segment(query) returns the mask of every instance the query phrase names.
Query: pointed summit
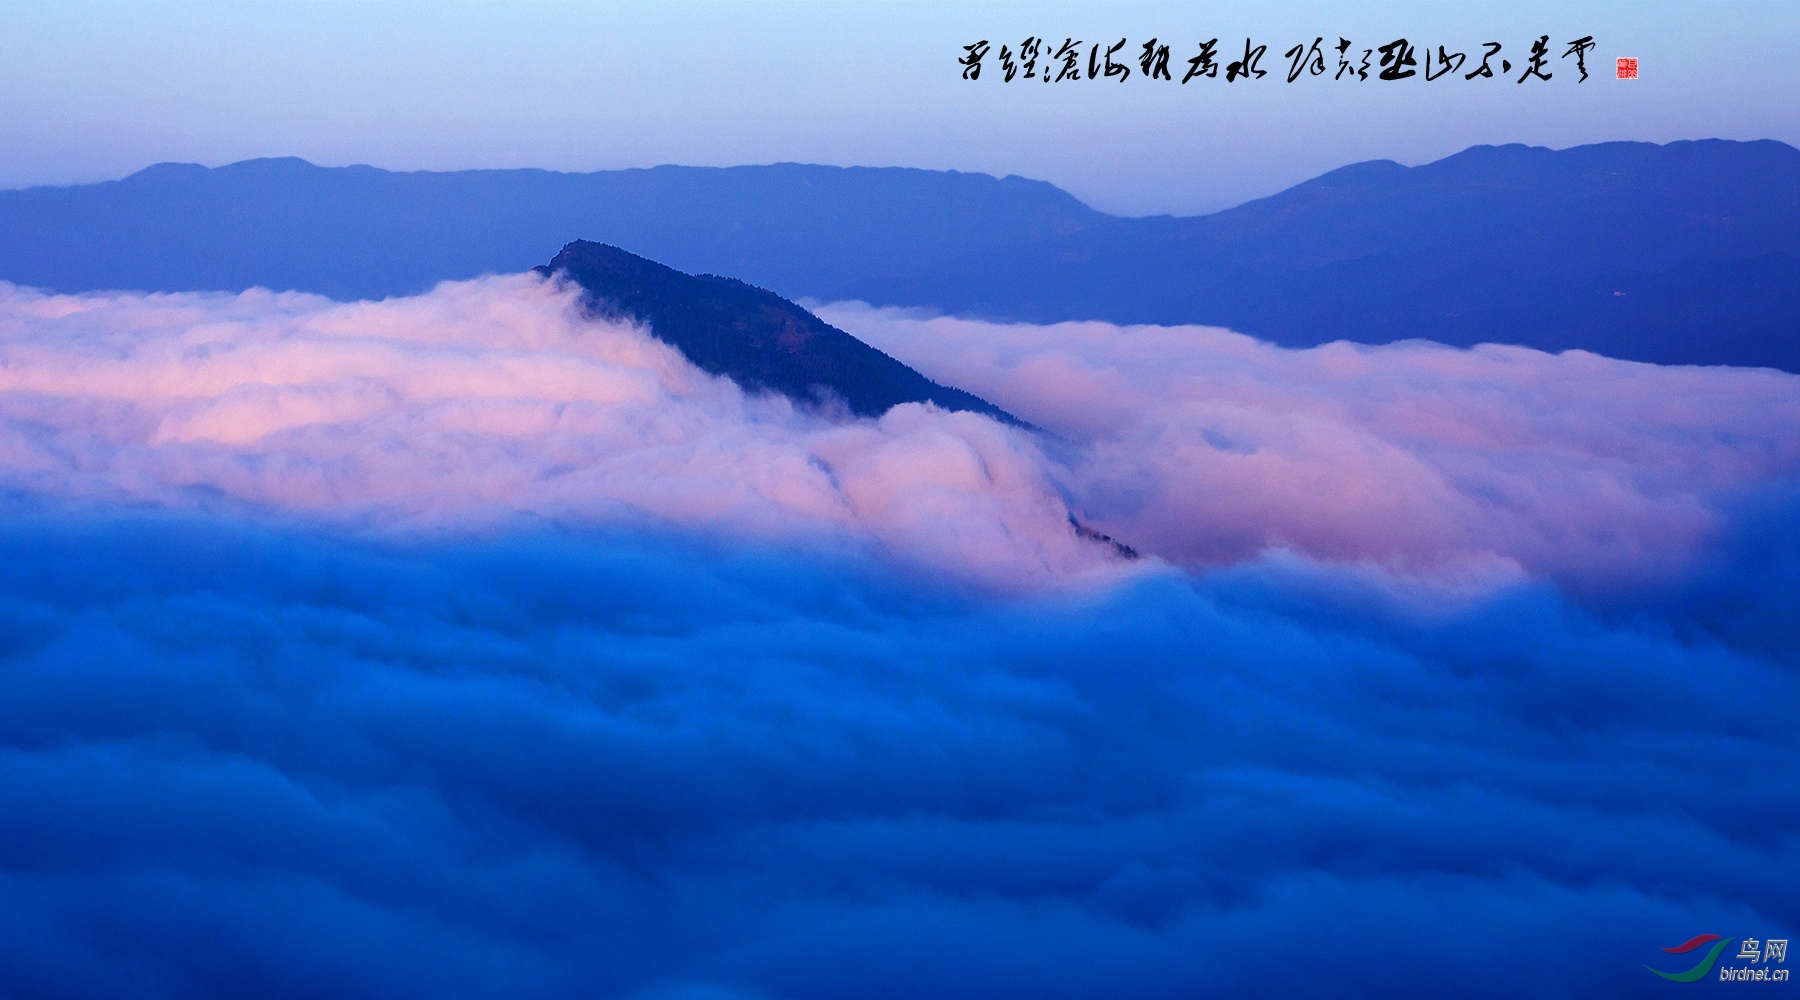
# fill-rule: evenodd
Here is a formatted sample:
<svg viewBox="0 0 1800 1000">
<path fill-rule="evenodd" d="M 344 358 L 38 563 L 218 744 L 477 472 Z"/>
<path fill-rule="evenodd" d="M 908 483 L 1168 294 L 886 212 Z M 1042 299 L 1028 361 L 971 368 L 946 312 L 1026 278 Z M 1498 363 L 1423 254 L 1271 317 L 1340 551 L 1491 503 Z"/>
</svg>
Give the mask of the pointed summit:
<svg viewBox="0 0 1800 1000">
<path fill-rule="evenodd" d="M 970 393 L 939 384 L 778 295 L 734 279 L 708 275 L 689 275 L 610 245 L 578 240 L 567 244 L 550 263 L 535 270 L 546 275 L 565 275 L 584 289 L 590 310 L 637 320 L 703 370 L 730 378 L 749 391 L 768 389 L 807 403 L 838 396 L 858 415 L 876 417 L 902 402 L 930 402 L 944 409 L 978 412 L 1017 425 L 1017 419 Z"/>
</svg>

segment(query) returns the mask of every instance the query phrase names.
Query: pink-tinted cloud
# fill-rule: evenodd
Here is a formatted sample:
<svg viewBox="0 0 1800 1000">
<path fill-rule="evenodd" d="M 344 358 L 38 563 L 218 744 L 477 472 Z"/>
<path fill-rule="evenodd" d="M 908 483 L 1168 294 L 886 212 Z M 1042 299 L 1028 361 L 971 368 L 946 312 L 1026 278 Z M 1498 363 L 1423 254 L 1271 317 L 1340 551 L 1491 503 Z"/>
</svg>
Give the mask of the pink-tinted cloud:
<svg viewBox="0 0 1800 1000">
<path fill-rule="evenodd" d="M 723 536 L 873 550 L 908 566 L 1008 588 L 1113 577 L 1124 570 L 1109 547 L 1076 537 L 1068 513 L 1167 562 L 1201 567 L 1285 554 L 1480 588 L 1529 576 L 1601 585 L 1677 574 L 1726 524 L 1737 499 L 1793 483 L 1800 468 L 1800 378 L 1771 371 L 1661 367 L 1498 346 L 1463 351 L 1418 344 L 1285 350 L 1222 330 L 1097 324 L 999 325 L 841 304 L 823 309 L 826 318 L 942 381 L 971 390 L 1054 433 L 1044 439 L 975 415 L 906 405 L 877 420 L 833 418 L 707 375 L 640 329 L 586 319 L 568 290 L 526 275 L 447 284 L 422 297 L 346 304 L 296 294 L 56 296 L 0 285 L 0 488 L 45 495 L 280 513 L 366 527 L 468 529 L 534 516 L 587 525 L 656 523 Z"/>
<path fill-rule="evenodd" d="M 1529 573 L 1584 584 L 1676 573 L 1722 526 L 1732 502 L 1795 476 L 1800 467 L 1800 377 L 1769 370 L 1653 366 L 1574 352 L 1558 355 L 1494 344 L 1463 351 L 1417 342 L 1371 347 L 1338 342 L 1309 350 L 1288 350 L 1215 328 L 995 324 L 840 303 L 820 309 L 825 318 L 936 378 L 970 390 L 1074 442 L 1063 479 L 1080 512 L 1101 528 L 1174 561 L 1214 565 L 1282 547 L 1325 560 L 1364 562 L 1434 575 Z"/>
<path fill-rule="evenodd" d="M 446 284 L 416 298 L 346 304 L 295 294 L 51 296 L 0 285 L 0 477 L 11 488 L 51 495 L 269 508 L 361 524 L 423 526 L 483 524 L 525 513 L 582 523 L 662 523 L 742 537 L 871 548 L 913 566 L 1007 587 L 1119 571 L 1108 548 L 1076 537 L 1047 463 L 1028 434 L 973 415 L 902 405 L 877 421 L 834 421 L 709 376 L 639 329 L 587 320 L 568 291 L 526 275 Z"/>
</svg>

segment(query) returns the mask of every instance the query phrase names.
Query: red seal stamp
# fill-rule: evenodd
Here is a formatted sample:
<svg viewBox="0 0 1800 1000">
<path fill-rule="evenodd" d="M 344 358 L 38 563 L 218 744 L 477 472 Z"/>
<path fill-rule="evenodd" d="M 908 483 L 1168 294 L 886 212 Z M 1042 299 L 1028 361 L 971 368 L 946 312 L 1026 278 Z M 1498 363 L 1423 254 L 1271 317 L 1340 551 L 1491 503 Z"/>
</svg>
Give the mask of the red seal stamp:
<svg viewBox="0 0 1800 1000">
<path fill-rule="evenodd" d="M 1634 80 L 1638 78 L 1638 59 L 1634 57 L 1618 57 L 1617 62 L 1617 68 L 1616 72 L 1617 78 L 1623 80 L 1630 79 Z"/>
</svg>

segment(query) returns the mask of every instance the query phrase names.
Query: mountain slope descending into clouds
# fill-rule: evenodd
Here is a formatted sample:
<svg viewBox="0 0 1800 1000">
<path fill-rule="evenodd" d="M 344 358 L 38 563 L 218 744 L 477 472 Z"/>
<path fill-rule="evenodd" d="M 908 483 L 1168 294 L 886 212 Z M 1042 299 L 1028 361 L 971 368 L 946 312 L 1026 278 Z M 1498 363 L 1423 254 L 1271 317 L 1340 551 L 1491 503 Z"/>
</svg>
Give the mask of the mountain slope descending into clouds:
<svg viewBox="0 0 1800 1000">
<path fill-rule="evenodd" d="M 1013 423 L 1019 422 L 994 406 L 962 390 L 941 385 L 773 293 L 731 278 L 683 273 L 612 246 L 577 240 L 568 244 L 549 264 L 536 270 L 546 276 L 565 275 L 586 290 L 590 307 L 645 323 L 658 338 L 679 348 L 690 361 L 709 373 L 727 376 L 748 390 L 770 389 L 802 402 L 817 399 L 821 392 L 840 397 L 854 414 L 875 417 L 904 402 L 932 403 L 946 410 L 977 412 Z"/>
<path fill-rule="evenodd" d="M 1427 339 L 1460 346 L 1493 341 L 1654 362 L 1769 366 L 1800 372 L 1800 151 L 1779 142 L 1610 143 L 1556 151 L 1519 145 L 1476 147 L 1419 168 L 1381 161 L 1351 165 L 1257 202 L 1204 217 L 1119 218 L 1097 213 L 1048 183 L 951 172 L 779 165 L 722 169 L 674 167 L 582 174 L 530 170 L 393 173 L 369 167 L 322 168 L 294 159 L 248 161 L 217 169 L 167 163 L 108 184 L 0 192 L 0 279 L 53 289 L 236 290 L 256 285 L 358 299 L 416 293 L 441 280 L 524 270 L 571 235 L 624 247 L 684 271 L 729 274 L 787 297 L 919 306 L 990 319 L 1220 325 L 1287 346 Z"/>
</svg>

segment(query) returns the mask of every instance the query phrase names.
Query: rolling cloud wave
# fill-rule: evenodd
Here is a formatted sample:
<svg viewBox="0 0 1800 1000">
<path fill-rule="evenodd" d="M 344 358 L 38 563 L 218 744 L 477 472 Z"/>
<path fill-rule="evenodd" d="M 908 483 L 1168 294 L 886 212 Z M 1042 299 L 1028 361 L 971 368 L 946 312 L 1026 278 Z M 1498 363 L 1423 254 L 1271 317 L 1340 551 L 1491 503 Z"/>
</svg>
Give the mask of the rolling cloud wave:
<svg viewBox="0 0 1800 1000">
<path fill-rule="evenodd" d="M 651 521 L 725 534 L 877 549 L 900 561 L 1000 586 L 1117 573 L 1111 549 L 1078 539 L 1041 455 L 1027 434 L 972 415 L 902 405 L 878 421 L 836 421 L 798 411 L 782 396 L 747 396 L 729 381 L 708 376 L 643 331 L 583 318 L 570 291 L 520 275 L 447 285 L 427 296 L 348 305 L 296 294 L 46 296 L 11 288 L 0 297 L 0 473 L 13 488 L 56 496 L 153 502 L 178 507 L 231 504 L 387 527 L 465 526 L 526 515 L 591 524 Z"/>
<path fill-rule="evenodd" d="M 1253 567 L 1200 577 L 1156 572 L 1109 591 L 980 602 L 919 587 L 872 562 L 822 563 L 773 549 L 712 551 L 678 539 L 527 532 L 477 544 L 362 542 L 183 515 L 9 510 L 0 541 L 0 990 L 34 996 L 446 995 L 453 996 L 792 997 L 1286 995 L 1324 983 L 1343 996 L 1631 995 L 1657 947 L 1698 927 L 1751 927 L 1770 937 L 1800 922 L 1795 662 L 1673 637 L 1661 625 L 1604 623 L 1536 587 L 1429 620 L 1317 567 L 1308 583 Z"/>
<path fill-rule="evenodd" d="M 1068 478 L 1072 494 L 1100 526 L 1177 562 L 1205 565 L 1238 560 L 1277 545 L 1313 556 L 1423 573 L 1483 566 L 1582 586 L 1651 575 L 1671 579 L 1724 532 L 1742 500 L 1792 489 L 1800 469 L 1800 376 L 1764 369 L 1662 367 L 1574 352 L 1558 355 L 1496 344 L 1463 351 L 1420 342 L 1373 347 L 1343 343 L 1289 351 L 1229 331 L 1198 327 L 1120 327 L 1109 324 L 1009 325 L 840 304 L 821 308 L 822 316 L 936 378 L 958 384 L 1080 444 Z"/>
<path fill-rule="evenodd" d="M 1767 370 L 1671 368 L 1502 347 L 1460 351 L 1414 344 L 1287 351 L 1218 329 L 997 325 L 839 304 L 824 315 L 938 379 L 970 388 L 1055 433 L 1047 442 L 973 416 L 904 405 L 877 422 L 834 419 L 705 375 L 645 332 L 582 318 L 570 292 L 522 275 L 446 284 L 427 296 L 347 305 L 295 294 L 51 296 L 0 288 L 0 477 L 26 492 L 188 506 L 226 502 L 376 525 L 457 525 L 528 515 L 592 524 L 669 523 L 717 533 L 875 549 L 904 563 L 1010 588 L 1121 572 L 1109 552 L 1072 534 L 1069 513 L 1150 554 L 1188 567 L 1229 564 L 1282 548 L 1310 558 L 1480 583 L 1546 577 L 1577 588 L 1677 576 L 1729 528 L 1734 504 L 1792 485 L 1800 471 L 1800 377 Z"/>
<path fill-rule="evenodd" d="M 59 997 L 260 995 L 695 998 L 991 996 L 1636 995 L 1663 946 L 1707 929 L 1778 936 L 1798 925 L 1800 543 L 1793 376 L 1727 369 L 1671 369 L 1501 349 L 1278 349 L 1218 330 L 996 326 L 838 305 L 826 317 L 935 377 L 971 389 L 1054 433 L 1040 440 L 971 415 L 902 406 L 876 422 L 808 412 L 704 376 L 642 331 L 585 321 L 555 286 L 510 276 L 448 285 L 420 298 L 345 305 L 297 295 L 0 295 L 0 995 Z M 1069 528 L 1071 513 L 1157 557 L 1128 564 Z"/>
</svg>

